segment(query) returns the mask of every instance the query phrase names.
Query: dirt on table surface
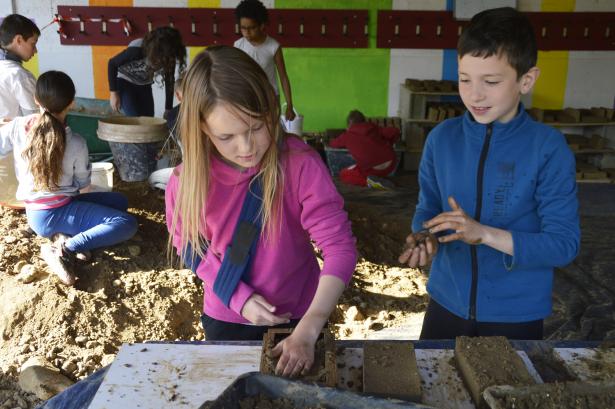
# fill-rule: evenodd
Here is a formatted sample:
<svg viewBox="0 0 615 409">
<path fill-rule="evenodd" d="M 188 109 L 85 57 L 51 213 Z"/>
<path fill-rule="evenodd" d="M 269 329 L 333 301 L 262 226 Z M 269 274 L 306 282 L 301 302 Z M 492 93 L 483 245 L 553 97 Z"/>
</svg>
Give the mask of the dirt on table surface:
<svg viewBox="0 0 615 409">
<path fill-rule="evenodd" d="M 542 384 L 519 388 L 514 388 L 506 392 L 493 393 L 498 406 L 493 409 L 586 409 L 611 408 L 615 407 L 615 395 L 613 391 L 615 384 L 593 384 L 582 382 L 567 382 L 565 383 L 558 383 Z"/>
<path fill-rule="evenodd" d="M 203 305 L 201 284 L 189 270 L 172 268 L 166 256 L 168 237 L 164 220 L 164 202 L 162 192 L 151 189 L 146 183 L 126 183 L 115 179 L 115 187 L 129 197 L 130 211 L 139 221 L 139 232 L 133 239 L 114 247 L 94 251 L 93 263 L 78 267 L 79 279 L 75 287 L 66 287 L 48 272 L 39 255 L 40 245 L 47 240 L 28 234 L 25 212 L 0 207 L 0 292 L 3 301 L 0 305 L 0 407 L 33 408 L 39 400 L 21 390 L 17 383 L 21 365 L 30 358 L 41 357 L 75 382 L 111 362 L 122 343 L 155 340 L 204 340 L 204 335 L 198 319 Z M 330 327 L 337 339 L 360 339 L 395 336 L 408 338 L 417 336 L 428 299 L 425 287 L 428 272 L 398 265 L 397 258 L 410 227 L 418 192 L 415 175 L 409 174 L 394 179 L 399 188 L 393 191 L 380 191 L 338 184 L 351 220 L 360 256 L 356 271 L 333 314 Z M 601 339 L 615 336 L 614 307 L 615 282 L 611 267 L 615 266 L 615 236 L 610 233 L 615 224 L 613 217 L 591 216 L 582 219 L 584 233 L 581 254 L 575 263 L 557 272 L 554 287 L 554 314 L 546 322 L 545 335 L 563 339 Z"/>
</svg>

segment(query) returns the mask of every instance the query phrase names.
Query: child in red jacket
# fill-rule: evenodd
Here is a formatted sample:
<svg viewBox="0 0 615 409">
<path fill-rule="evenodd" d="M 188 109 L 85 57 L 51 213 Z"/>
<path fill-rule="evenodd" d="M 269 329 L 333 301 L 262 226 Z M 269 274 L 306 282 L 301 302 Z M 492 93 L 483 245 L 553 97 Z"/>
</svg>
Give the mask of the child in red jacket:
<svg viewBox="0 0 615 409">
<path fill-rule="evenodd" d="M 347 148 L 356 163 L 349 167 L 342 169 L 340 173 L 340 180 L 345 183 L 362 186 L 367 186 L 368 176 L 382 177 L 389 174 L 395 169 L 397 162 L 393 145 L 400 137 L 399 129 L 392 127 L 380 127 L 375 124 L 366 122 L 365 116 L 359 110 L 354 110 L 349 113 L 347 120 L 348 129 L 338 137 L 330 141 L 330 146 L 334 148 Z"/>
</svg>

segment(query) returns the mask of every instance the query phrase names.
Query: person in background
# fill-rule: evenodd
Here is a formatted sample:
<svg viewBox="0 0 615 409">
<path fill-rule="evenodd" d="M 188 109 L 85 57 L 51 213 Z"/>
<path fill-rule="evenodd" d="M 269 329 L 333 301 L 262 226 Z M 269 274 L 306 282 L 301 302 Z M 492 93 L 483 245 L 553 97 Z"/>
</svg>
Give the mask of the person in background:
<svg viewBox="0 0 615 409">
<path fill-rule="evenodd" d="M 375 124 L 367 122 L 365 116 L 359 110 L 352 110 L 347 117 L 347 130 L 337 137 L 331 140 L 328 144 L 333 148 L 347 148 L 356 163 L 341 170 L 339 176 L 341 181 L 348 184 L 384 188 L 392 187 L 392 183 L 384 178 L 396 169 L 397 161 L 393 146 L 400 136 L 400 129 L 392 127 L 380 127 Z"/>
<path fill-rule="evenodd" d="M 131 42 L 126 49 L 109 60 L 108 65 L 108 80 L 110 92 L 110 105 L 116 111 L 121 111 L 127 116 L 154 116 L 154 101 L 151 86 L 160 77 L 165 87 L 165 117 L 173 107 L 173 91 L 175 79 L 176 64 L 178 65 L 180 74 L 185 69 L 186 59 L 186 49 L 179 31 L 171 27 L 159 27 L 148 33 L 143 39 L 137 39 Z"/>
<path fill-rule="evenodd" d="M 235 9 L 235 15 L 240 28 L 242 37 L 234 42 L 234 47 L 238 48 L 245 52 L 257 62 L 265 72 L 278 97 L 279 96 L 278 85 L 276 75 L 277 71 L 284 94 L 286 102 L 285 119 L 292 121 L 295 117 L 293 106 L 290 82 L 286 71 L 282 48 L 278 42 L 266 33 L 265 26 L 268 21 L 268 13 L 266 7 L 258 0 L 242 0 Z"/>
<path fill-rule="evenodd" d="M 558 130 L 530 119 L 519 99 L 530 91 L 538 78 L 536 42 L 532 25 L 525 15 L 512 8 L 504 7 L 484 11 L 475 15 L 463 32 L 458 43 L 459 92 L 467 111 L 463 116 L 443 121 L 431 131 L 425 145 L 419 169 L 419 198 L 412 224 L 413 233 L 409 235 L 399 261 L 413 267 L 431 265 L 427 289 L 431 297 L 423 323 L 421 339 L 450 339 L 460 336 L 503 336 L 513 339 L 543 339 L 543 319 L 551 313 L 553 273 L 554 267 L 569 264 L 578 254 L 580 239 L 575 160 L 563 136 Z"/>
<path fill-rule="evenodd" d="M 5 17 L 0 25 L 0 124 L 16 117 L 30 114 L 39 111 L 34 99 L 36 81 L 32 73 L 23 67 L 22 62 L 30 60 L 37 52 L 36 44 L 40 35 L 40 30 L 30 19 L 18 14 L 12 14 Z"/>
<path fill-rule="evenodd" d="M 179 130 L 184 151 L 184 162 L 174 170 L 166 189 L 166 219 L 170 234 L 169 245 L 175 247 L 183 264 L 188 264 L 204 282 L 204 305 L 201 319 L 207 340 L 260 340 L 270 327 L 281 325 L 295 327 L 291 335 L 274 347 L 273 356 L 279 356 L 276 372 L 286 376 L 305 373 L 313 364 L 315 343 L 355 268 L 357 253 L 344 203 L 319 155 L 300 139 L 284 133 L 281 128 L 279 103 L 265 73 L 256 62 L 243 52 L 233 47 L 211 46 L 198 55 L 191 64 L 183 82 Z M 322 250 L 324 264 L 321 270 L 311 242 Z M 243 219 L 245 202 L 249 203 L 255 217 Z"/>
<path fill-rule="evenodd" d="M 28 224 L 39 236 L 56 239 L 53 244 L 47 243 L 41 247 L 41 256 L 51 269 L 64 284 L 73 285 L 76 279 L 74 265 L 78 257 L 83 258 L 91 249 L 113 245 L 131 238 L 137 230 L 137 221 L 126 212 L 128 205 L 126 197 L 117 192 L 105 192 L 79 193 L 87 190 L 90 184 L 91 170 L 86 142 L 80 135 L 73 133 L 65 123 L 66 116 L 74 101 L 75 87 L 69 76 L 60 71 L 48 71 L 40 76 L 36 84 L 35 98 L 40 107 L 40 113 L 24 117 L 18 117 L 0 128 L 0 157 L 12 151 L 15 163 L 15 172 L 19 183 L 16 196 L 25 202 Z"/>
</svg>

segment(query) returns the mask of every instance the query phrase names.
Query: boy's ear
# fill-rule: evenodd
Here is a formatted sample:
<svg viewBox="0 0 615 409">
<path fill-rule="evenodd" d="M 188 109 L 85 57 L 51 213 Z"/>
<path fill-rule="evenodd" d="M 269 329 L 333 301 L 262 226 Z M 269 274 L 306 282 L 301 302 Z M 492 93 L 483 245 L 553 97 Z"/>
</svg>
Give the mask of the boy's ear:
<svg viewBox="0 0 615 409">
<path fill-rule="evenodd" d="M 521 94 L 527 94 L 531 90 L 538 78 L 540 74 L 540 69 L 536 66 L 534 66 L 526 73 L 521 77 L 520 81 L 521 89 L 520 88 Z"/>
</svg>

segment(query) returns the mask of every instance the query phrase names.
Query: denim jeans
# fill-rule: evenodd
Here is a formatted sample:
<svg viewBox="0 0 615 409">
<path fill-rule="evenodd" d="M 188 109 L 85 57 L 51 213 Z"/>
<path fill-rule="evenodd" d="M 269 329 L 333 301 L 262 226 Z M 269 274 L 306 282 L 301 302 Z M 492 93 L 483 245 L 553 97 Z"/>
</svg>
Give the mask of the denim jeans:
<svg viewBox="0 0 615 409">
<path fill-rule="evenodd" d="M 121 108 L 122 112 L 127 116 L 154 116 L 154 102 L 152 89 L 152 85 L 135 85 L 121 78 L 117 80 L 119 96 L 120 94 Z"/>
<path fill-rule="evenodd" d="M 127 199 L 123 194 L 114 192 L 93 192 L 79 195 L 73 198 L 70 203 L 54 209 L 36 210 L 26 210 L 28 222 L 31 228 L 39 235 L 45 237 L 50 237 L 57 233 L 62 233 L 72 237 L 65 243 L 66 248 L 71 251 L 79 252 L 113 245 L 131 238 L 137 230 L 137 222 L 135 218 L 126 212 L 128 205 Z"/>
</svg>

